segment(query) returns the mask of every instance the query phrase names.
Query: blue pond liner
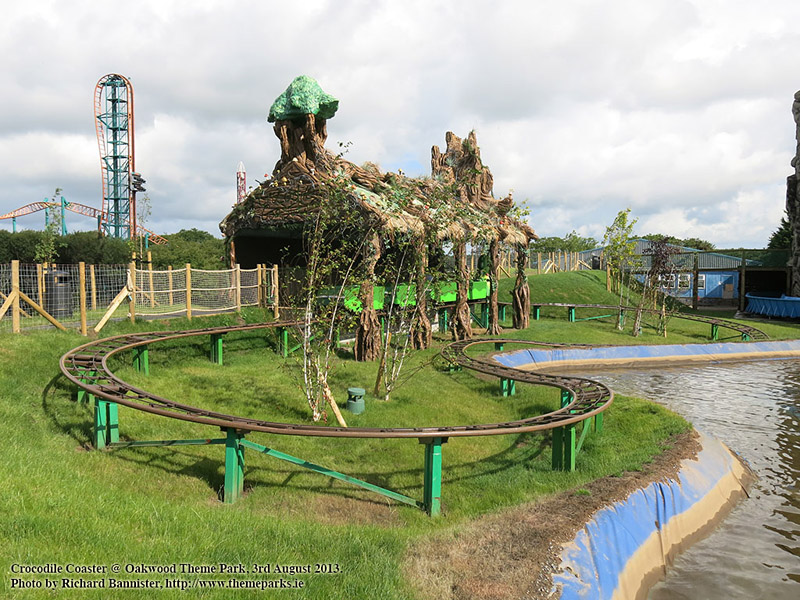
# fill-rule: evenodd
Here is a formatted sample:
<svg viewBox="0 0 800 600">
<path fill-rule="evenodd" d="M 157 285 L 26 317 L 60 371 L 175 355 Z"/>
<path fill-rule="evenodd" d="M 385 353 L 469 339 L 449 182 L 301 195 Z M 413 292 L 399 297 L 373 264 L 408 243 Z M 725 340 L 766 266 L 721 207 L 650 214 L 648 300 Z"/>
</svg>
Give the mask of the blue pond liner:
<svg viewBox="0 0 800 600">
<path fill-rule="evenodd" d="M 762 297 L 749 294 L 745 294 L 748 301 L 746 312 L 756 314 L 775 317 L 794 318 L 800 318 L 800 298 L 796 297 L 783 295 L 779 298 L 775 297 Z"/>
<path fill-rule="evenodd" d="M 539 365 L 549 363 L 582 361 L 588 363 L 595 362 L 599 363 L 641 359 L 659 359 L 668 360 L 682 357 L 689 358 L 707 355 L 712 359 L 722 359 L 727 355 L 738 358 L 745 354 L 755 359 L 762 355 L 800 355 L 800 340 L 784 340 L 786 341 L 736 342 L 700 344 L 645 346 L 615 346 L 588 348 L 554 349 L 526 349 L 495 355 L 495 360 L 504 365 L 517 368 L 532 365 Z"/>
<path fill-rule="evenodd" d="M 614 597 L 624 597 L 633 591 L 621 588 L 621 578 L 626 569 L 641 567 L 628 562 L 653 536 L 666 535 L 674 539 L 675 533 L 686 536 L 694 533 L 686 525 L 672 520 L 697 508 L 697 503 L 711 493 L 721 480 L 732 475 L 736 458 L 717 440 L 701 434 L 703 448 L 695 461 L 684 461 L 676 481 L 656 482 L 633 493 L 625 500 L 598 511 L 562 553 L 561 573 L 554 576 L 553 584 L 561 587 L 560 600 L 610 600 Z M 708 526 L 711 519 L 700 515 L 698 527 Z M 674 526 L 675 532 L 664 534 L 663 530 Z M 629 581 L 636 581 L 636 573 Z M 664 539 L 659 544 L 668 544 Z"/>
</svg>

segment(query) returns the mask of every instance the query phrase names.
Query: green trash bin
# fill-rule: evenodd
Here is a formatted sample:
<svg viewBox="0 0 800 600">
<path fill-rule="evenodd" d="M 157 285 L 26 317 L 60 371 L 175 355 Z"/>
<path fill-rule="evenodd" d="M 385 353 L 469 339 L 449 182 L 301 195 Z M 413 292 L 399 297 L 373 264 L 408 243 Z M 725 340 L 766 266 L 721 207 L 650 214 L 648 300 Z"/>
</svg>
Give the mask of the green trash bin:
<svg viewBox="0 0 800 600">
<path fill-rule="evenodd" d="M 364 412 L 365 408 L 365 404 L 364 400 L 365 390 L 361 388 L 352 387 L 348 389 L 348 398 L 346 407 L 348 411 L 352 412 L 354 414 L 360 414 Z"/>
</svg>

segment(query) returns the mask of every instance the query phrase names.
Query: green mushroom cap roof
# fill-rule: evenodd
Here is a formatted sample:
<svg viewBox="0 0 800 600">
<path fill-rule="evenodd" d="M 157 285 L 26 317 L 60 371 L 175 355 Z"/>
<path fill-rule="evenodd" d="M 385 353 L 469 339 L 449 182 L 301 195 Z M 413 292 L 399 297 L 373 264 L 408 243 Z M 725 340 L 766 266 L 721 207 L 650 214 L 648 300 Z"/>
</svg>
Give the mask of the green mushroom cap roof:
<svg viewBox="0 0 800 600">
<path fill-rule="evenodd" d="M 291 120 L 301 118 L 307 114 L 313 114 L 320 118 L 329 119 L 334 116 L 338 108 L 338 99 L 324 92 L 315 79 L 302 75 L 295 78 L 283 93 L 273 102 L 268 115 L 268 122 L 274 122 L 280 120 Z"/>
</svg>

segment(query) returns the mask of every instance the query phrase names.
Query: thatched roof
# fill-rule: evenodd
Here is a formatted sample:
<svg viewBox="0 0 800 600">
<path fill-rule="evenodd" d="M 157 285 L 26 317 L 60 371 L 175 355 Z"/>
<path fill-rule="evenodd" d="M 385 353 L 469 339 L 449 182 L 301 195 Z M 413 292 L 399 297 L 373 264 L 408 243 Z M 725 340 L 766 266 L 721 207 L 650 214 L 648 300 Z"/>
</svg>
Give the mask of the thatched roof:
<svg viewBox="0 0 800 600">
<path fill-rule="evenodd" d="M 279 229 L 306 223 L 322 203 L 334 197 L 340 202 L 348 202 L 363 220 L 389 235 L 397 233 L 421 234 L 427 229 L 440 239 L 459 240 L 499 239 L 506 243 L 527 245 L 528 241 L 537 237 L 530 227 L 507 216 L 513 204 L 510 195 L 498 201 L 492 197 L 492 175 L 481 161 L 474 132 L 462 141 L 451 133 L 447 134 L 447 150 L 443 155 L 435 145 L 432 151 L 432 177 L 409 178 L 399 173 L 384 173 L 373 163 L 358 166 L 324 149 L 327 132 L 322 110 L 304 114 L 301 119 L 291 110 L 298 106 L 321 106 L 330 114 L 330 106 L 338 106 L 338 101 L 326 94 L 319 101 L 307 95 L 317 91 L 305 78 L 297 78 L 275 103 L 270 113 L 270 121 L 275 121 L 275 132 L 280 141 L 282 154 L 270 178 L 253 191 L 225 217 L 219 227 L 228 239 L 243 231 Z"/>
</svg>

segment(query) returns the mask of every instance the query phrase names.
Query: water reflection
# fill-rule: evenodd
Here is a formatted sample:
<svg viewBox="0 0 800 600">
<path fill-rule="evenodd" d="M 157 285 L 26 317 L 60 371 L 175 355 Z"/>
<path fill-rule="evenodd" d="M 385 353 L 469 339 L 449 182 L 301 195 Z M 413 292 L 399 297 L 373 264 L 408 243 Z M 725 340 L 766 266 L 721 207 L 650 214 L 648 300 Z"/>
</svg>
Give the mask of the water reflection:
<svg viewBox="0 0 800 600">
<path fill-rule="evenodd" d="M 800 360 L 718 364 L 698 367 L 650 370 L 605 371 L 586 374 L 611 386 L 617 393 L 650 398 L 683 415 L 699 429 L 720 439 L 744 458 L 760 476 L 749 498 L 737 506 L 732 513 L 709 537 L 693 546 L 678 557 L 665 582 L 658 584 L 649 595 L 650 600 L 701 599 L 781 599 L 800 597 L 800 443 Z"/>
</svg>

